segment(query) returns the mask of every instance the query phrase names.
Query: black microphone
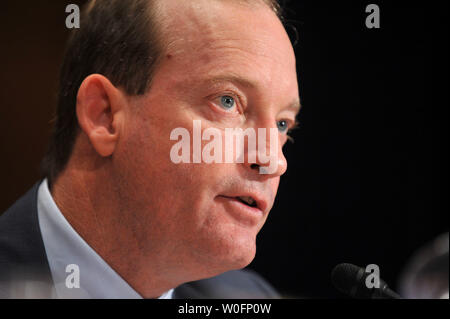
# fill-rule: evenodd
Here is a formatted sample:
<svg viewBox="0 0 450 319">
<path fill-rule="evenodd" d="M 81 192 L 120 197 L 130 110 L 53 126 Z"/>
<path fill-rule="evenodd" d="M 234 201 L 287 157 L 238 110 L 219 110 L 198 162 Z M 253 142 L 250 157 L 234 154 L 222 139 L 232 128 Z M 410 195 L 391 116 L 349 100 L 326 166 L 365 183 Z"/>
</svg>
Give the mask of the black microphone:
<svg viewBox="0 0 450 319">
<path fill-rule="evenodd" d="M 349 263 L 343 263 L 336 266 L 332 271 L 331 278 L 333 285 L 340 291 L 351 296 L 351 297 L 361 299 L 402 299 L 400 295 L 391 290 L 385 282 L 379 278 L 379 288 L 368 288 L 366 284 L 366 279 L 370 274 L 365 271 L 365 269 Z"/>
</svg>

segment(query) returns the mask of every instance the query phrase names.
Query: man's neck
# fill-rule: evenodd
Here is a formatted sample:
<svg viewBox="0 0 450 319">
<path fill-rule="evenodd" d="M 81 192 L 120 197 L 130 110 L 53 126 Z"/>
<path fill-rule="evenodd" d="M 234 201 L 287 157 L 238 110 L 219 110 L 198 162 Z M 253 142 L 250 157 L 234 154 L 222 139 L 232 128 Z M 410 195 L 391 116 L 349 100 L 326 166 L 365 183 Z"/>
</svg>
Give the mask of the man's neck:
<svg viewBox="0 0 450 319">
<path fill-rule="evenodd" d="M 141 295 L 146 298 L 156 298 L 182 282 L 175 283 L 165 280 L 160 274 L 167 275 L 168 271 L 154 271 L 158 269 L 164 270 L 161 260 L 161 255 L 153 255 L 147 251 L 143 257 L 142 246 L 133 236 L 128 226 L 126 212 L 123 204 L 118 201 L 119 197 L 116 193 L 112 184 L 103 182 L 110 179 L 101 172 L 101 167 L 95 174 L 73 169 L 69 165 L 53 183 L 51 193 L 54 200 L 61 212 L 74 229 L 97 254 Z"/>
</svg>

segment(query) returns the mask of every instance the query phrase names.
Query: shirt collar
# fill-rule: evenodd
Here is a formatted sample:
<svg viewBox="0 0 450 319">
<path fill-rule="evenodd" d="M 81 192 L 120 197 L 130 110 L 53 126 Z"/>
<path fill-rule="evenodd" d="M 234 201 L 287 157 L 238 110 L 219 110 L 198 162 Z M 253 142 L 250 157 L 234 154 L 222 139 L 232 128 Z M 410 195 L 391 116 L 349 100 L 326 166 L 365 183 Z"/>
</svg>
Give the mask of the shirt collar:
<svg viewBox="0 0 450 319">
<path fill-rule="evenodd" d="M 124 299 L 138 299 L 143 298 L 94 251 L 72 227 L 61 212 L 54 201 L 48 187 L 47 178 L 39 186 L 38 193 L 38 212 L 39 224 L 56 292 L 58 298 L 67 298 Z M 163 294 L 159 299 L 171 299 L 173 294 L 173 288 Z M 79 269 L 79 289 L 77 285 L 76 274 Z"/>
</svg>

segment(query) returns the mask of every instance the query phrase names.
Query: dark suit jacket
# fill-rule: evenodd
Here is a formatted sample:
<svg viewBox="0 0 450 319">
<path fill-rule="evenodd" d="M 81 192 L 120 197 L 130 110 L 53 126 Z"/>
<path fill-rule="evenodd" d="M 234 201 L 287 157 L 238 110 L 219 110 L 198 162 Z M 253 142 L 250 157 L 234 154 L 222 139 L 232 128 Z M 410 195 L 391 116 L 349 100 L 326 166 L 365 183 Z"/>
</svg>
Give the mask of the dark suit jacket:
<svg viewBox="0 0 450 319">
<path fill-rule="evenodd" d="M 21 198 L 0 217 L 0 298 L 14 298 L 18 296 L 24 296 L 36 298 L 48 298 L 55 296 L 55 292 L 50 270 L 38 222 L 37 203 L 37 194 L 39 182 Z M 254 272 L 247 270 L 231 271 L 212 278 L 183 284 L 175 289 L 174 298 L 182 299 L 189 298 L 279 298 L 278 294 L 267 282 Z"/>
</svg>

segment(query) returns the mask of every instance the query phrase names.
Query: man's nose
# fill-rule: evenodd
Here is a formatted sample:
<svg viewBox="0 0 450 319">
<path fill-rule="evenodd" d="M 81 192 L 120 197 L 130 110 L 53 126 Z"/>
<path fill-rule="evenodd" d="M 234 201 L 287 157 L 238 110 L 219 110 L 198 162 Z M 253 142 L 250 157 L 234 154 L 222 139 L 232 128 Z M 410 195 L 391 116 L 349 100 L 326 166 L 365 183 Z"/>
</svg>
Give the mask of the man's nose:
<svg viewBox="0 0 450 319">
<path fill-rule="evenodd" d="M 252 151 L 247 147 L 245 148 L 247 151 L 245 163 L 246 166 L 253 171 L 259 174 L 265 175 L 269 177 L 277 177 L 283 175 L 287 170 L 287 162 L 282 149 L 283 145 L 280 141 L 280 134 L 277 128 L 273 126 L 266 126 L 268 127 L 256 129 L 257 135 L 255 151 L 255 154 L 247 153 Z"/>
</svg>

